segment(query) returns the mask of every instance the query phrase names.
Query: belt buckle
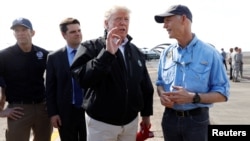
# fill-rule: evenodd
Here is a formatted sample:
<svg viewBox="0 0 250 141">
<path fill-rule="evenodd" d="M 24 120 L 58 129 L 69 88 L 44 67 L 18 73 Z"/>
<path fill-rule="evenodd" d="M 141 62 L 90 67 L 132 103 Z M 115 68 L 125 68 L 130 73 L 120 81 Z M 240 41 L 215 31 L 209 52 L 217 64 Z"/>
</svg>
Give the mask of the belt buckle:
<svg viewBox="0 0 250 141">
<path fill-rule="evenodd" d="M 185 111 L 176 111 L 176 115 L 180 117 L 185 117 Z"/>
</svg>

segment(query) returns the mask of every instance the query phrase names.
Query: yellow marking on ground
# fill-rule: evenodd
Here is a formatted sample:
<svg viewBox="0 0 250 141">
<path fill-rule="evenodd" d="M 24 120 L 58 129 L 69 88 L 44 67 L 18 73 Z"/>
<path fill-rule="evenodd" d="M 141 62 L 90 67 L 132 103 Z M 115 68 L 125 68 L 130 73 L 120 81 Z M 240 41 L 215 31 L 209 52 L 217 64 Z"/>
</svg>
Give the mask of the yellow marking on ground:
<svg viewBox="0 0 250 141">
<path fill-rule="evenodd" d="M 51 141 L 60 141 L 59 133 L 57 129 L 54 128 L 51 136 Z"/>
</svg>

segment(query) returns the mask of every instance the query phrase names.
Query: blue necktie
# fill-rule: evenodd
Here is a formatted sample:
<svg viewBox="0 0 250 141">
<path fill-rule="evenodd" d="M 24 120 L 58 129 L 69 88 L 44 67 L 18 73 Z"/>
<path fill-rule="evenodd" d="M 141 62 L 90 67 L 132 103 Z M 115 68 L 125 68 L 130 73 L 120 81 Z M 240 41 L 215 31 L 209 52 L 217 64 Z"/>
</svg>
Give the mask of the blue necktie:
<svg viewBox="0 0 250 141">
<path fill-rule="evenodd" d="M 73 78 L 73 89 L 74 93 L 73 96 L 76 108 L 77 107 L 81 107 L 82 106 L 83 96 L 83 92 L 80 86 L 77 81 Z M 74 57 L 77 50 L 73 50 L 72 53 Z"/>
</svg>

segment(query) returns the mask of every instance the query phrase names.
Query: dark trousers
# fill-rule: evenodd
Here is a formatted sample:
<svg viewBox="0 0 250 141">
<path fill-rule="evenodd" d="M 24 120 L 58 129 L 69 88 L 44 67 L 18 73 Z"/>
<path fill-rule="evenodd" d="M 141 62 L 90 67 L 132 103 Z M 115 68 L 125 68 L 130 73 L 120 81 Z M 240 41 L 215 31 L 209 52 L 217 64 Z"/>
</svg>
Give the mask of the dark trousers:
<svg viewBox="0 0 250 141">
<path fill-rule="evenodd" d="M 225 65 L 226 71 L 227 69 L 227 65 L 226 60 L 223 60 L 223 64 Z"/>
<path fill-rule="evenodd" d="M 208 108 L 207 108 L 198 114 L 192 115 L 193 114 L 182 116 L 183 115 L 177 113 L 173 110 L 168 108 L 165 108 L 164 114 L 162 120 L 162 126 L 164 138 L 165 141 L 208 141 L 208 126 L 210 122 L 209 121 L 209 112 Z"/>
<path fill-rule="evenodd" d="M 85 110 L 82 108 L 77 108 L 72 105 L 72 107 L 71 114 L 67 115 L 69 116 L 67 123 L 62 123 L 62 125 L 59 129 L 59 133 L 61 141 L 85 141 L 87 140 L 86 136 L 86 132 L 85 115 Z"/>
<path fill-rule="evenodd" d="M 232 75 L 233 71 L 233 68 L 231 63 L 230 65 L 230 75 L 229 73 L 230 77 L 230 81 L 233 77 Z"/>
</svg>

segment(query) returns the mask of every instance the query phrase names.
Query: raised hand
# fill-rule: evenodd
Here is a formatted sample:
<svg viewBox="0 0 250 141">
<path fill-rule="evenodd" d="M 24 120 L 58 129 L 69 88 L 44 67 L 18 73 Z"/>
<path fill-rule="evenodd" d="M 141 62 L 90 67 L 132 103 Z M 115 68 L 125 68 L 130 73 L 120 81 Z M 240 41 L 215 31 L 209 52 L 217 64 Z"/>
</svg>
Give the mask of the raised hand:
<svg viewBox="0 0 250 141">
<path fill-rule="evenodd" d="M 122 42 L 122 41 L 121 37 L 117 34 L 116 33 L 118 29 L 116 26 L 115 28 L 113 28 L 108 32 L 106 42 L 106 50 L 112 54 L 115 54 L 117 52 L 118 48 Z"/>
</svg>

